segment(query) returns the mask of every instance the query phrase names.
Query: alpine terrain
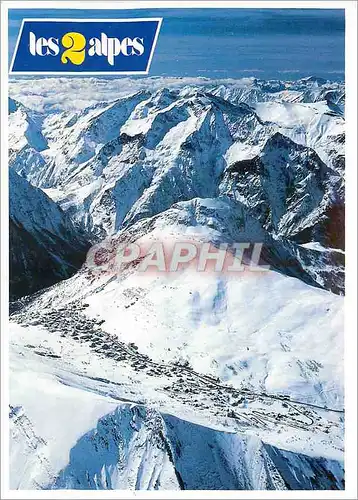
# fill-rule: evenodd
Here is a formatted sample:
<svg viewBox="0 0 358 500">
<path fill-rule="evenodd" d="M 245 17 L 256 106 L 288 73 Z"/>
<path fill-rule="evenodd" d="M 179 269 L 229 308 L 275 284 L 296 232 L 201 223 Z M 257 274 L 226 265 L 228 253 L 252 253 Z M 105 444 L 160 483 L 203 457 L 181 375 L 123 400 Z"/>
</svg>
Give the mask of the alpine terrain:
<svg viewBox="0 0 358 500">
<path fill-rule="evenodd" d="M 344 489 L 343 311 L 344 279 L 344 99 L 344 85 L 311 77 L 295 81 L 265 81 L 252 78 L 222 81 L 199 78 L 93 79 L 69 78 L 11 79 L 9 100 L 10 274 L 11 488 L 16 489 L 126 489 L 135 490 Z M 193 242 L 200 248 L 210 243 L 212 251 L 246 243 L 241 272 L 217 271 L 211 267 L 202 272 L 189 265 L 167 273 L 152 268 L 142 273 L 143 255 L 121 267 L 117 259 L 122 244 L 136 244 L 142 249 L 161 242 L 169 250 L 176 242 Z"/>
</svg>

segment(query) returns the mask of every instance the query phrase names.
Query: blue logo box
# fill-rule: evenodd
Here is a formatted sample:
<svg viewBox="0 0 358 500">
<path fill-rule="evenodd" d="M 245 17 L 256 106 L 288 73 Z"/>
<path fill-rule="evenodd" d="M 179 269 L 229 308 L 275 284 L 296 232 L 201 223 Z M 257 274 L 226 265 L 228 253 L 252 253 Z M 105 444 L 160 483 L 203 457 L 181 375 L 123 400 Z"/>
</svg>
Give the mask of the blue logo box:
<svg viewBox="0 0 358 500">
<path fill-rule="evenodd" d="M 84 75 L 107 74 L 148 74 L 162 20 L 158 18 L 134 19 L 97 20 L 87 19 L 24 19 L 19 34 L 10 69 L 10 74 L 80 74 Z"/>
</svg>

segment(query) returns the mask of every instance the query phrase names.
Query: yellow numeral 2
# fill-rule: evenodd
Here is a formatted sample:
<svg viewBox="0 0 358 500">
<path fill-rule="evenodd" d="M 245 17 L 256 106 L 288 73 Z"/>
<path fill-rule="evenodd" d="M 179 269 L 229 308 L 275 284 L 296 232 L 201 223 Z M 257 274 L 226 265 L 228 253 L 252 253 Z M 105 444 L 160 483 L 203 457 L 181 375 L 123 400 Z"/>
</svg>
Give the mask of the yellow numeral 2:
<svg viewBox="0 0 358 500">
<path fill-rule="evenodd" d="M 61 43 L 66 49 L 61 56 L 61 62 L 65 64 L 70 60 L 73 64 L 78 65 L 82 64 L 85 58 L 85 54 L 86 38 L 80 33 L 70 32 L 65 34 L 62 38 Z"/>
</svg>

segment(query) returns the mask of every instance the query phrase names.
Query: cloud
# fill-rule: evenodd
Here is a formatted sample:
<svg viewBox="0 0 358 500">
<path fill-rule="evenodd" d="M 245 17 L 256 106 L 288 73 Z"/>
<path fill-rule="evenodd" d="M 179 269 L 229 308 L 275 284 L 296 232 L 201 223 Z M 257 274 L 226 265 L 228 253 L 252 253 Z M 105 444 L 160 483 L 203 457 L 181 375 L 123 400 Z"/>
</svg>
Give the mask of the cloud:
<svg viewBox="0 0 358 500">
<path fill-rule="evenodd" d="M 41 112 L 78 111 L 100 102 L 111 101 L 142 89 L 153 91 L 163 87 L 172 88 L 182 88 L 188 85 L 195 86 L 202 86 L 226 84 L 233 84 L 241 86 L 246 86 L 252 84 L 252 78 L 234 79 L 210 79 L 202 77 L 191 77 L 181 78 L 171 77 L 123 78 L 104 79 L 87 77 L 83 78 L 53 77 L 51 78 L 11 78 L 9 82 L 9 95 L 31 109 Z"/>
</svg>

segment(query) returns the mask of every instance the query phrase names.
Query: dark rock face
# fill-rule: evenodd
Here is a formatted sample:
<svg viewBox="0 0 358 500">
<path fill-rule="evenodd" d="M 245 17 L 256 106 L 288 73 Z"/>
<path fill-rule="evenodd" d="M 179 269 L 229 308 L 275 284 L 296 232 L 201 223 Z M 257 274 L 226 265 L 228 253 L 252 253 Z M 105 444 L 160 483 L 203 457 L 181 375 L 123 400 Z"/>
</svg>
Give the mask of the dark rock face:
<svg viewBox="0 0 358 500">
<path fill-rule="evenodd" d="M 10 286 L 10 300 L 14 300 L 52 285 L 61 280 L 66 279 L 73 275 L 81 266 L 85 259 L 87 247 L 84 243 L 77 249 L 66 242 L 58 238 L 56 248 L 54 247 L 53 240 L 56 239 L 55 235 L 51 235 L 52 242 L 49 246 L 50 240 L 46 241 L 46 235 L 41 242 L 21 225 L 10 219 L 10 266 L 9 270 Z M 56 255 L 62 255 L 61 259 Z"/>
<path fill-rule="evenodd" d="M 85 235 L 76 230 L 68 216 L 43 192 L 39 189 L 35 188 L 13 171 L 10 172 L 10 301 L 38 291 L 72 275 L 80 268 L 85 259 L 86 253 L 90 245 Z"/>
<path fill-rule="evenodd" d="M 342 238 L 340 225 L 344 220 L 344 212 L 341 197 L 340 187 L 333 171 L 323 163 L 315 152 L 311 149 L 297 144 L 277 132 L 267 142 L 260 155 L 251 159 L 237 162 L 231 165 L 226 171 L 222 185 L 222 191 L 245 204 L 253 216 L 261 221 L 266 229 L 273 234 L 290 239 L 295 238 L 303 243 L 310 241 L 313 234 L 318 237 L 321 243 L 331 242 L 342 244 Z M 304 241 L 303 234 L 310 234 L 310 238 Z M 339 219 L 338 226 L 334 221 L 335 217 Z M 334 227 L 328 228 L 331 220 Z"/>
<path fill-rule="evenodd" d="M 297 269 L 296 276 L 307 282 L 307 273 L 317 285 L 336 293 L 344 293 L 344 255 L 338 250 L 344 250 L 345 232 L 345 210 L 342 178 L 326 165 L 312 149 L 298 144 L 277 132 L 266 143 L 261 153 L 253 158 L 232 163 L 225 172 L 221 185 L 221 192 L 243 204 L 250 215 L 259 221 L 267 232 L 274 237 L 276 247 L 281 246 L 283 252 L 286 256 L 282 261 L 281 269 L 286 265 L 287 269 Z M 299 247 L 314 242 L 319 243 L 322 247 L 321 251 Z"/>
</svg>

